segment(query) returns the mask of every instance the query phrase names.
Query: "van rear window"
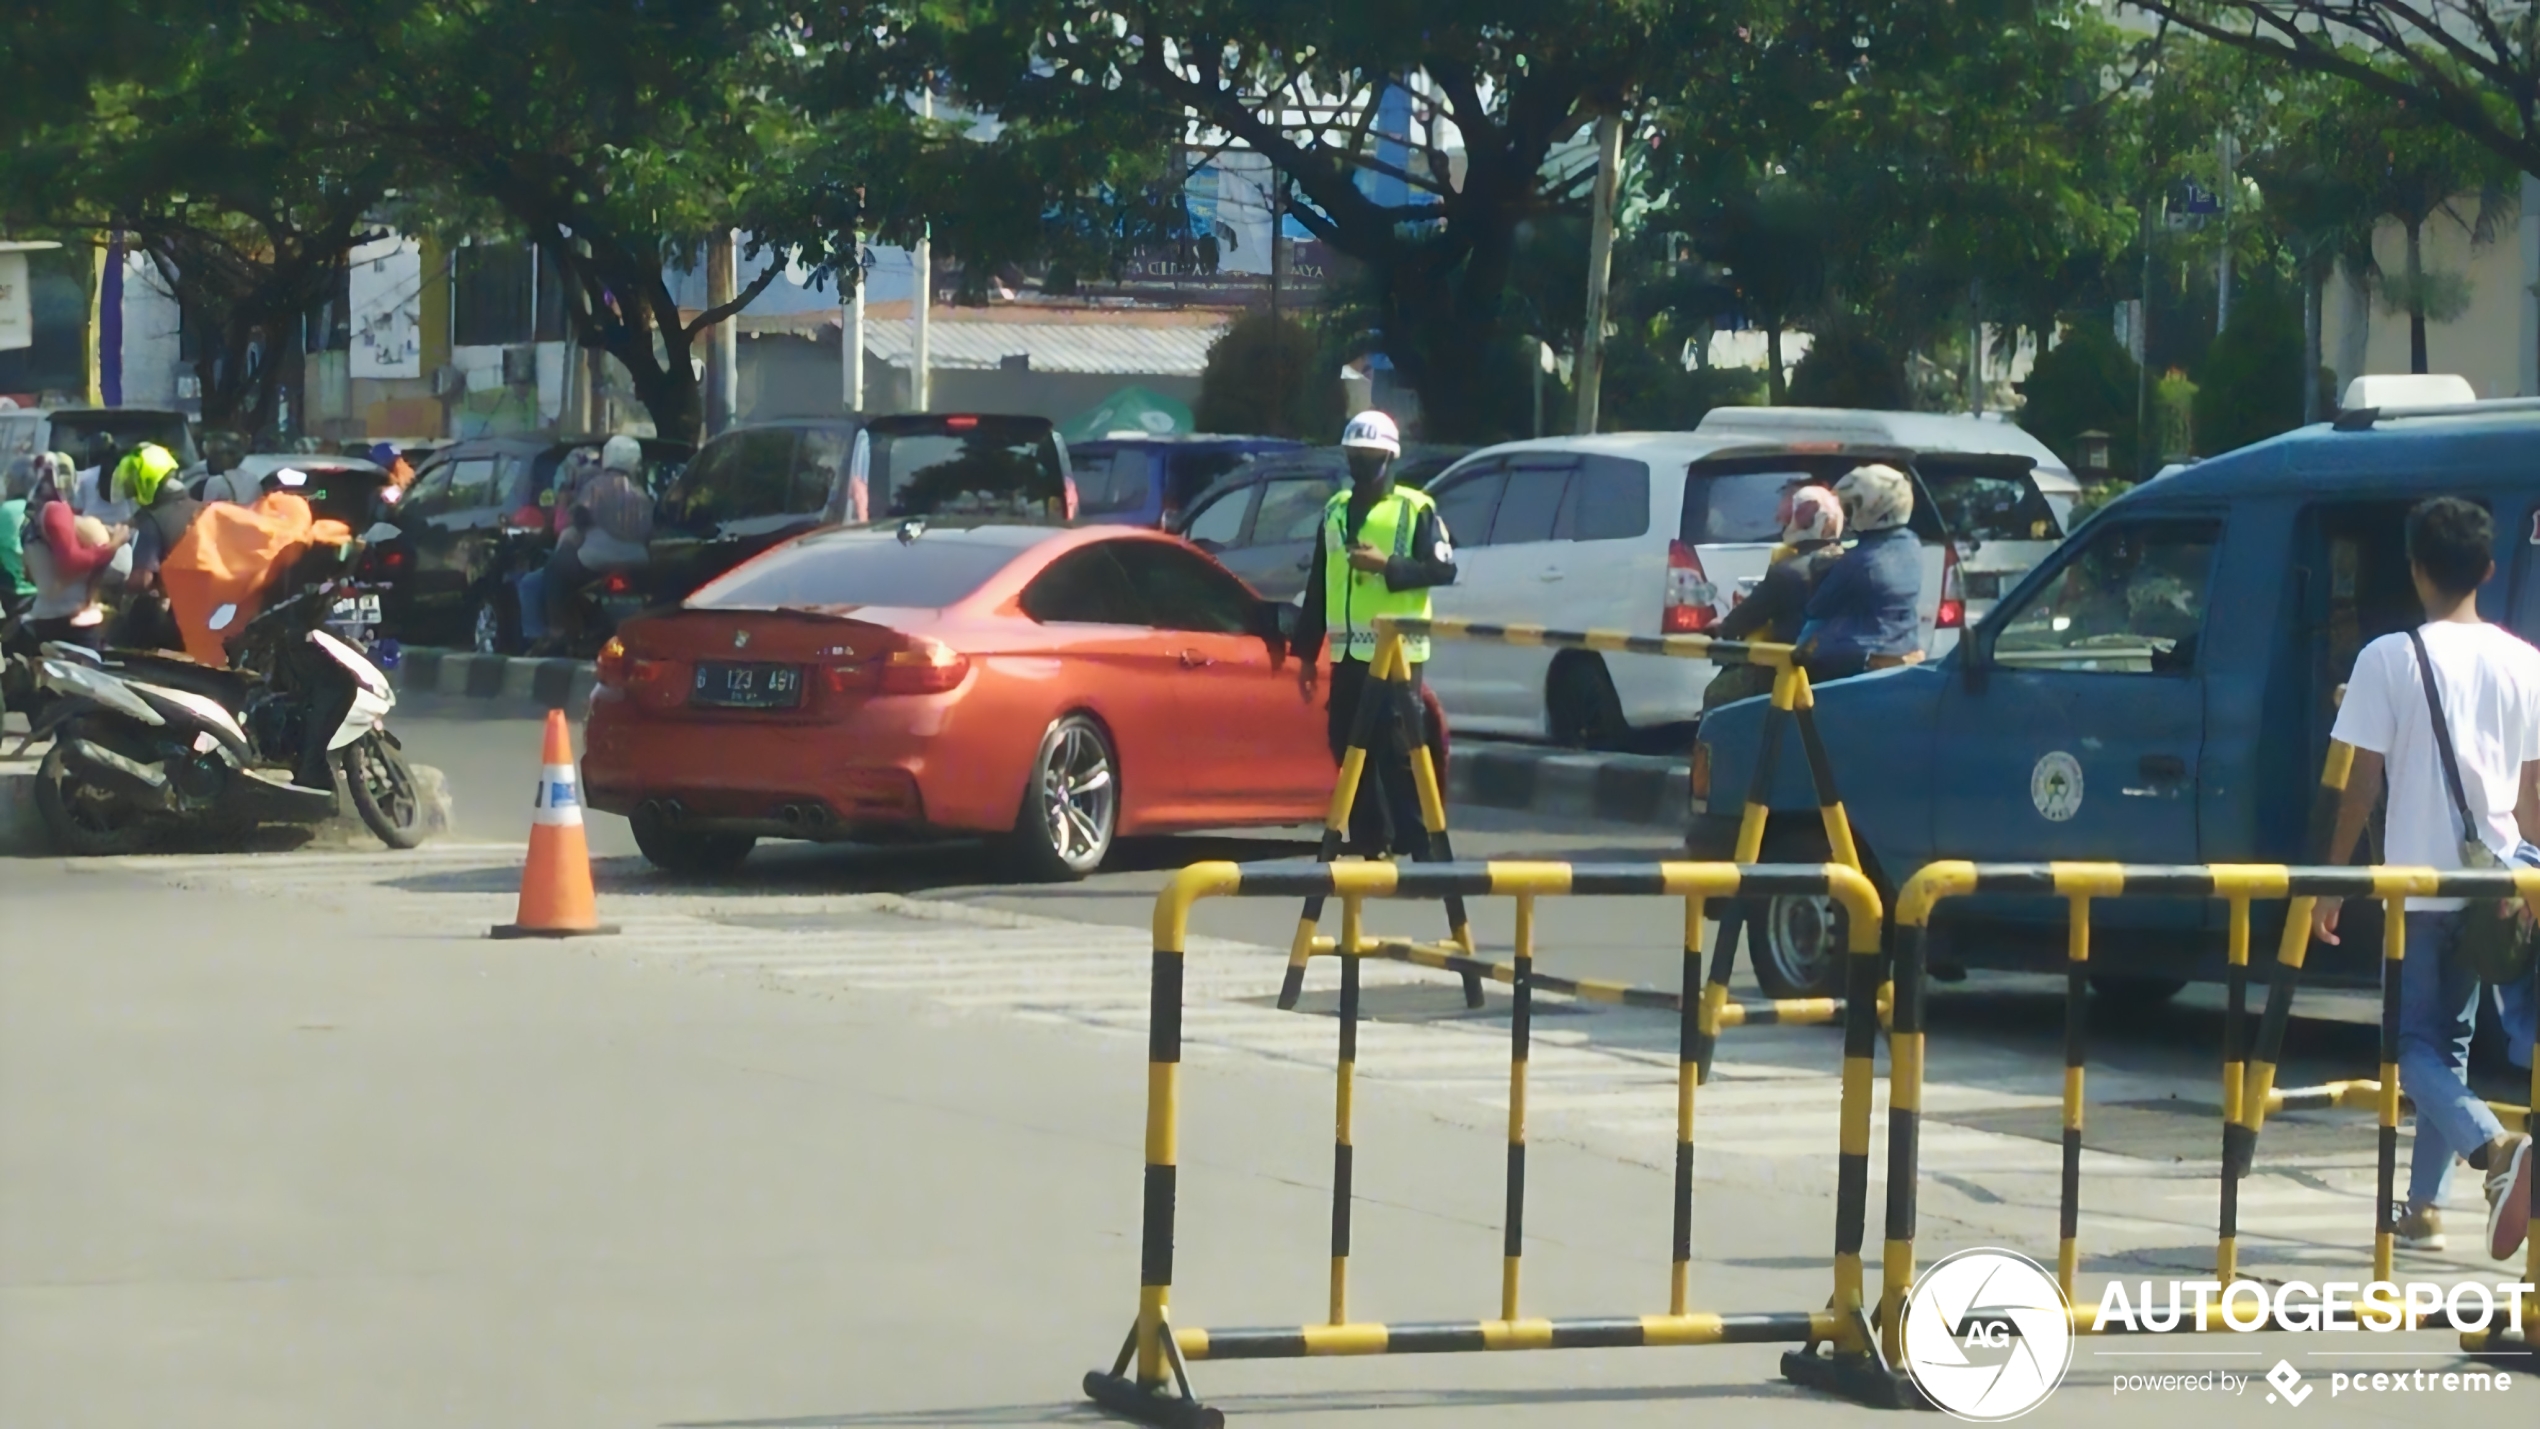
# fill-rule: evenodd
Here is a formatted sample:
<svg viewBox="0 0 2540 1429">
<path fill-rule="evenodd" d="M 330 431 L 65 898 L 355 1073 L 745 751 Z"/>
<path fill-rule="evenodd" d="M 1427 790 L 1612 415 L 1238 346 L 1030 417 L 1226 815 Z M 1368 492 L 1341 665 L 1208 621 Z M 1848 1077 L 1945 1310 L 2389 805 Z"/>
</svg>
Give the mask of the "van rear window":
<svg viewBox="0 0 2540 1429">
<path fill-rule="evenodd" d="M 1683 535 L 1688 544 L 1777 544 L 1781 539 L 1780 508 L 1785 495 L 1796 488 L 1823 480 L 1819 474 L 1802 469 L 1732 473 L 1698 478 L 1689 482 Z"/>
<path fill-rule="evenodd" d="M 2025 469 L 2025 463 L 1957 463 L 1925 458 L 1917 465 L 1950 533 L 1959 539 L 2015 541 L 2056 541 L 2064 534 L 2060 517 Z"/>
<path fill-rule="evenodd" d="M 1145 448 L 1080 447 L 1071 451 L 1071 465 L 1077 490 L 1079 515 L 1089 516 L 1141 510 L 1150 495 L 1152 458 Z"/>
</svg>

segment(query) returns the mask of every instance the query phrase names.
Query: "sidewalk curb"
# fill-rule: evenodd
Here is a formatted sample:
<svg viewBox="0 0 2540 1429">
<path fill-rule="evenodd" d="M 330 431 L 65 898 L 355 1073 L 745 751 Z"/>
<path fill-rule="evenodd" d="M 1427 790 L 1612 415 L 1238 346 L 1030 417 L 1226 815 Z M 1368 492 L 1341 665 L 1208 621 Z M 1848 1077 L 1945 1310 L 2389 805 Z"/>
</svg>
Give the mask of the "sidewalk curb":
<svg viewBox="0 0 2540 1429">
<path fill-rule="evenodd" d="M 1598 753 L 1477 739 L 1455 740 L 1449 762 L 1446 793 L 1449 803 L 1547 815 L 1570 820 L 1681 827 L 1687 819 L 1690 768 L 1685 760 L 1660 756 Z M 488 710 L 532 719 L 558 708 L 577 718 L 584 712 L 596 678 L 590 663 L 558 658 L 539 659 L 408 648 L 391 676 L 400 690 L 496 702 Z"/>
</svg>

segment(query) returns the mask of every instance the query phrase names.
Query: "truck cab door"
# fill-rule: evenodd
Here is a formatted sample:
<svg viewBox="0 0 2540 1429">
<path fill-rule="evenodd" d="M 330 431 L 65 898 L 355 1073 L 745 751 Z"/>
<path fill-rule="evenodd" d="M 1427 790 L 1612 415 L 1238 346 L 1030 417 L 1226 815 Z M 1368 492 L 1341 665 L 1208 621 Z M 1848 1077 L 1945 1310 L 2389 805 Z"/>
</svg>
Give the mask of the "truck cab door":
<svg viewBox="0 0 2540 1429">
<path fill-rule="evenodd" d="M 1985 623 L 1959 661 L 1962 675 L 1944 697 L 1935 740 L 1935 847 L 1939 857 L 1997 861 L 2091 860 L 2137 863 L 2200 862 L 2198 786 L 2205 720 L 2205 621 L 2222 523 L 2217 517 L 2149 517 L 2103 524 L 2078 546 L 2058 553 L 2053 569 Z M 2109 903 L 2093 917 L 2103 925 L 2195 928 L 2204 922 L 2205 906 L 2195 900 L 2131 900 Z M 1990 900 L 1977 916 L 2052 923 L 2066 916 L 2061 899 Z"/>
</svg>

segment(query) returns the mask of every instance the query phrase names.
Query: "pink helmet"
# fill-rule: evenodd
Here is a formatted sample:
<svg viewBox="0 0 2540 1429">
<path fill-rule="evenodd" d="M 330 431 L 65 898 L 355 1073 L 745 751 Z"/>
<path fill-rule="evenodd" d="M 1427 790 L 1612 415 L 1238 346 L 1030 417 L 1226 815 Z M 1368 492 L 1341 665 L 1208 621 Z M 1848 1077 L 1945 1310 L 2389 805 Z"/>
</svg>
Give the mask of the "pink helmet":
<svg viewBox="0 0 2540 1429">
<path fill-rule="evenodd" d="M 1810 484 L 1796 487 L 1784 493 L 1777 512 L 1785 542 L 1830 542 L 1840 538 L 1843 528 L 1842 504 L 1833 491 L 1822 486 Z"/>
</svg>

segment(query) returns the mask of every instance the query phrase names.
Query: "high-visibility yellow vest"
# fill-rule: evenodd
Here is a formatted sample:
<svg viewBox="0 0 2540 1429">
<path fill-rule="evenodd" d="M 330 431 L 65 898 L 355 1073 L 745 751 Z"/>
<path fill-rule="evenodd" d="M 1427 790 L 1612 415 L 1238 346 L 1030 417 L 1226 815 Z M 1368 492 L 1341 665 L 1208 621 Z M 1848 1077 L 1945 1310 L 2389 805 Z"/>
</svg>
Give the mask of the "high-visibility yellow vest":
<svg viewBox="0 0 2540 1429">
<path fill-rule="evenodd" d="M 1380 616 L 1427 619 L 1431 614 L 1430 591 L 1424 588 L 1395 592 L 1388 587 L 1384 573 L 1355 571 L 1347 558 L 1354 534 L 1348 529 L 1350 492 L 1346 487 L 1329 501 L 1322 522 L 1325 563 L 1325 623 L 1339 658 L 1371 663 L 1378 640 L 1374 622 Z M 1396 557 L 1409 556 L 1421 513 L 1434 510 L 1434 502 L 1423 492 L 1399 486 L 1377 501 L 1354 539 Z M 1423 635 L 1404 639 L 1406 658 L 1418 664 L 1429 659 L 1429 640 Z"/>
</svg>

